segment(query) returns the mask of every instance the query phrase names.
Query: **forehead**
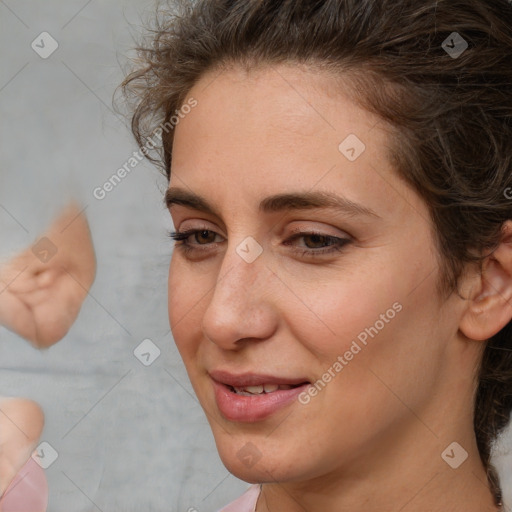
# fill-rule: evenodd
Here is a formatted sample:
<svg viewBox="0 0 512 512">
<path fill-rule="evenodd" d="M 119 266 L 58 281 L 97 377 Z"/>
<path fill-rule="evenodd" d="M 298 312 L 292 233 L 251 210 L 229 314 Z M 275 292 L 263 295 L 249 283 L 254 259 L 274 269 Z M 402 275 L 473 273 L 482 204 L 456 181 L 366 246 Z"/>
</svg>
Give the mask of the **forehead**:
<svg viewBox="0 0 512 512">
<path fill-rule="evenodd" d="M 194 127 L 197 136 L 206 135 L 212 136 L 212 125 L 216 128 L 215 132 L 219 137 L 225 133 L 230 133 L 232 137 L 245 137 L 249 131 L 253 136 L 258 132 L 262 134 L 272 132 L 273 137 L 279 132 L 300 137 L 321 137 L 327 134 L 341 136 L 344 132 L 359 131 L 362 138 L 381 119 L 361 108 L 350 99 L 351 85 L 348 78 L 336 77 L 329 73 L 299 65 L 264 66 L 248 69 L 233 65 L 227 68 L 212 70 L 205 74 L 188 94 L 198 100 L 198 107 L 191 118 L 195 118 L 197 122 Z"/>
<path fill-rule="evenodd" d="M 197 106 L 179 122 L 175 130 L 171 174 L 171 186 L 191 185 L 200 194 L 215 195 L 216 191 L 229 190 L 234 201 L 240 196 L 259 198 L 290 188 L 306 190 L 315 189 L 344 191 L 349 199 L 356 202 L 382 200 L 382 191 L 397 177 L 387 158 L 387 149 L 390 143 L 390 131 L 378 117 L 360 107 L 349 98 L 348 87 L 328 74 L 288 65 L 262 67 L 249 70 L 237 67 L 209 72 L 188 93 L 197 100 Z M 404 184 L 395 184 L 391 189 L 390 199 L 397 194 L 396 187 L 403 188 Z M 384 210 L 397 208 L 396 201 L 394 205 L 384 202 L 381 206 Z M 374 194 L 368 193 L 371 188 L 376 189 Z"/>
</svg>

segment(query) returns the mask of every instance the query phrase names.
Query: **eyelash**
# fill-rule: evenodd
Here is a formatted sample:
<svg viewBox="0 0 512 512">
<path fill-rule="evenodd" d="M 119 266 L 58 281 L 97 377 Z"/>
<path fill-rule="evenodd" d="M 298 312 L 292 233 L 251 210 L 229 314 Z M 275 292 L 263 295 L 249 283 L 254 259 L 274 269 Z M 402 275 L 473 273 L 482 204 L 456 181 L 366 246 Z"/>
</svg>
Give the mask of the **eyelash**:
<svg viewBox="0 0 512 512">
<path fill-rule="evenodd" d="M 289 242 L 308 236 L 316 236 L 324 238 L 326 242 L 335 242 L 328 246 L 328 249 L 323 248 L 317 249 L 308 249 L 304 250 L 296 248 L 292 249 L 298 253 L 302 252 L 301 257 L 308 256 L 315 257 L 342 251 L 347 244 L 352 241 L 347 238 L 341 238 L 317 232 L 302 232 L 298 231 L 284 242 L 285 245 L 290 245 Z M 209 233 L 216 233 L 208 229 L 191 229 L 180 232 L 178 231 L 175 232 L 169 231 L 168 236 L 177 242 L 174 246 L 186 254 L 196 251 L 206 251 L 209 249 L 198 249 L 192 246 L 203 246 L 212 244 L 192 244 L 186 240 L 191 236 L 205 231 Z"/>
</svg>

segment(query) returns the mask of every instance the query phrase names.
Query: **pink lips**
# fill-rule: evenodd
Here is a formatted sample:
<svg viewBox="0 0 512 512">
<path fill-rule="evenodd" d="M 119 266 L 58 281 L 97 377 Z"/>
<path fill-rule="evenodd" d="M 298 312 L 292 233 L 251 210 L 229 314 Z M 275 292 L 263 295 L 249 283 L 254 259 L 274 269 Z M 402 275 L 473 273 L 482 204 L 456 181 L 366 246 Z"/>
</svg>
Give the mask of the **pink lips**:
<svg viewBox="0 0 512 512">
<path fill-rule="evenodd" d="M 236 375 L 223 371 L 213 371 L 209 373 L 212 380 L 217 405 L 222 415 L 228 420 L 242 422 L 255 422 L 263 420 L 292 402 L 309 384 L 305 378 L 285 378 L 266 375 L 248 373 Z M 248 386 L 260 386 L 269 385 L 295 386 L 290 389 L 279 389 L 268 393 L 256 394 L 248 396 L 235 393 L 233 387 L 244 388 Z"/>
</svg>

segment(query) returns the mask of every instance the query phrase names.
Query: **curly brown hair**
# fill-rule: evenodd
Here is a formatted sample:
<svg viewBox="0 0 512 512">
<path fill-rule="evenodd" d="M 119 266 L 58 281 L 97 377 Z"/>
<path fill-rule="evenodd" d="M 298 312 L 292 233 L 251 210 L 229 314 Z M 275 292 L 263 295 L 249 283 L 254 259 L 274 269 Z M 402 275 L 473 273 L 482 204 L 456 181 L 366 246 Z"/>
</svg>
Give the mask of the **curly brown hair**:
<svg viewBox="0 0 512 512">
<path fill-rule="evenodd" d="M 132 129 L 140 148 L 145 147 L 156 127 L 166 125 L 180 108 L 193 85 L 208 71 L 232 64 L 247 66 L 286 63 L 315 66 L 348 79 L 353 97 L 360 105 L 389 122 L 394 131 L 389 156 L 400 176 L 423 197 L 428 207 L 435 230 L 440 266 L 439 291 L 448 295 L 458 289 L 460 277 L 467 265 L 479 265 L 498 246 L 503 223 L 512 216 L 512 5 L 506 0 L 303 0 L 199 0 L 181 2 L 157 12 L 156 25 L 150 33 L 150 43 L 139 46 L 136 68 L 120 85 L 132 112 Z M 498 474 L 490 461 L 493 442 L 509 421 L 512 402 L 512 321 L 487 341 L 479 369 L 474 405 L 474 427 L 479 451 L 497 504 L 502 503 Z M 147 156 L 170 177 L 173 138 L 172 130 Z"/>
</svg>

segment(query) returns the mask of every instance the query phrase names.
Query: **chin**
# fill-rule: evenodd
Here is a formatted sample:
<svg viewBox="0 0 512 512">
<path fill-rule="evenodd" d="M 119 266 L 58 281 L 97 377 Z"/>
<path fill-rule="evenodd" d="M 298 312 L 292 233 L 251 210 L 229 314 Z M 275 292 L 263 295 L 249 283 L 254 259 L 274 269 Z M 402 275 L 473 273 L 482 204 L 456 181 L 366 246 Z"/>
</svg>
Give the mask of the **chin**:
<svg viewBox="0 0 512 512">
<path fill-rule="evenodd" d="M 302 475 L 300 461 L 293 457 L 285 450 L 278 452 L 274 447 L 263 445 L 260 437 L 255 436 L 251 442 L 251 436 L 244 436 L 238 441 L 236 434 L 232 437 L 223 433 L 219 434 L 222 438 L 218 440 L 215 435 L 219 455 L 224 465 L 230 473 L 241 480 L 251 483 L 285 482 L 300 479 Z M 271 455 L 264 455 L 267 448 Z M 296 449 L 291 452 L 296 452 Z"/>
<path fill-rule="evenodd" d="M 269 466 L 261 461 L 251 467 L 246 466 L 230 454 L 228 457 L 221 457 L 222 461 L 229 472 L 237 478 L 249 483 L 260 483 L 283 482 L 294 480 L 297 476 L 289 471 L 285 471 L 278 463 L 274 462 Z"/>
</svg>

